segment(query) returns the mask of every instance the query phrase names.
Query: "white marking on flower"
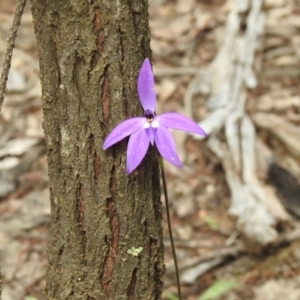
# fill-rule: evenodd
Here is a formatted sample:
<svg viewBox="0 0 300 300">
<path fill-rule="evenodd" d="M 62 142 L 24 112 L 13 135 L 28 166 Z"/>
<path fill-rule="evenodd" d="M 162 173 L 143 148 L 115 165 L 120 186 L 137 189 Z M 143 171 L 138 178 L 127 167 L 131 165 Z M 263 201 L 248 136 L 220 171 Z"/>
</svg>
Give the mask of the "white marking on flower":
<svg viewBox="0 0 300 300">
<path fill-rule="evenodd" d="M 151 123 L 151 127 L 155 128 L 159 128 L 158 127 L 159 124 L 157 120 L 153 120 Z"/>
<path fill-rule="evenodd" d="M 145 130 L 146 129 L 150 127 L 150 123 L 149 122 L 145 122 L 143 126 Z"/>
</svg>

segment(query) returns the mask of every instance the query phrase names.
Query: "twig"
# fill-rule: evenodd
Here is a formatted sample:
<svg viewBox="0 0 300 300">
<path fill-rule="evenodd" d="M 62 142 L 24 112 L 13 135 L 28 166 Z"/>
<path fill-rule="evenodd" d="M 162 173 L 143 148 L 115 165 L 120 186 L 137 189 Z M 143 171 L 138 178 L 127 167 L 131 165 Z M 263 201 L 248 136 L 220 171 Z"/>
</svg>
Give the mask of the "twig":
<svg viewBox="0 0 300 300">
<path fill-rule="evenodd" d="M 154 75 L 158 77 L 170 76 L 174 76 L 178 75 L 182 76 L 183 75 L 195 75 L 199 73 L 199 69 L 198 68 L 190 67 L 174 67 L 170 68 L 154 68 Z"/>
<path fill-rule="evenodd" d="M 174 241 L 176 241 L 176 247 L 178 248 L 193 249 L 197 248 L 208 249 L 212 249 L 216 246 L 214 244 L 208 241 L 204 240 L 200 240 L 194 239 L 195 240 L 188 239 L 190 240 L 183 240 L 179 239 Z M 171 247 L 171 244 L 169 240 L 168 239 L 164 239 L 164 246 L 167 247 Z"/>
<path fill-rule="evenodd" d="M 217 258 L 221 258 L 225 259 L 228 257 L 236 257 L 246 252 L 245 246 L 239 241 L 237 241 L 236 245 L 228 247 L 220 248 L 209 252 L 196 257 L 186 257 L 180 261 L 180 270 L 183 272 L 189 269 L 197 266 L 205 262 L 208 262 L 213 260 Z M 167 274 L 168 276 L 173 275 L 175 270 L 171 264 L 172 263 L 168 263 L 167 265 L 166 263 Z"/>
<path fill-rule="evenodd" d="M 1 111 L 3 102 L 6 91 L 6 88 L 9 70 L 10 70 L 12 54 L 17 33 L 18 28 L 20 24 L 24 9 L 26 2 L 26 0 L 19 0 L 17 4 L 12 26 L 11 27 L 7 41 L 4 64 L 3 65 L 3 70 L 1 74 L 0 83 L 0 113 Z"/>
</svg>

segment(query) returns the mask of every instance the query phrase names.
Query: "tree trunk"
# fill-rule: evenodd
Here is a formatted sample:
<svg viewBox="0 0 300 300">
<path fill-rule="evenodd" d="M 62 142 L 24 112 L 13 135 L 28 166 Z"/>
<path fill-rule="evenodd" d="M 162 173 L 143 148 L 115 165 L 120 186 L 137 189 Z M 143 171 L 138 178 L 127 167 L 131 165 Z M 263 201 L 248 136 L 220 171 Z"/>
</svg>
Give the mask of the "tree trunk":
<svg viewBox="0 0 300 300">
<path fill-rule="evenodd" d="M 161 218 L 161 208 L 158 165 L 153 148 L 135 173 L 129 176 L 125 175 L 126 140 L 105 152 L 101 148 L 104 139 L 113 127 L 126 118 L 142 114 L 136 92 L 136 81 L 139 69 L 144 58 L 151 56 L 147 0 L 75 0 L 71 1 L 51 0 L 32 0 L 31 5 L 38 44 L 43 97 L 44 126 L 48 156 L 52 214 L 48 254 L 49 264 L 46 289 L 47 299 L 65 300 L 70 299 L 160 299 L 162 290 L 164 269 Z M 130 251 L 132 247 L 141 249 L 136 254 Z"/>
</svg>

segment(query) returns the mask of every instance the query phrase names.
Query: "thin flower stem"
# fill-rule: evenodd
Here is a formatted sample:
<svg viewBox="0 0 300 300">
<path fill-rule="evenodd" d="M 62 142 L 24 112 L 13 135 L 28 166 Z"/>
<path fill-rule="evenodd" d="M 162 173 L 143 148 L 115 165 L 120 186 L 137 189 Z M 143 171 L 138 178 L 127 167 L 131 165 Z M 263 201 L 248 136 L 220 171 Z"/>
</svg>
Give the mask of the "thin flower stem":
<svg viewBox="0 0 300 300">
<path fill-rule="evenodd" d="M 180 279 L 178 265 L 177 259 L 174 242 L 172 231 L 171 220 L 170 215 L 169 204 L 166 180 L 164 169 L 163 161 L 162 157 L 158 156 L 160 157 L 158 158 L 161 171 L 162 180 L 163 184 L 163 189 L 165 198 L 166 208 L 167 220 L 168 228 L 170 239 L 173 257 L 177 282 L 178 296 L 179 300 L 182 300 L 181 292 Z"/>
</svg>

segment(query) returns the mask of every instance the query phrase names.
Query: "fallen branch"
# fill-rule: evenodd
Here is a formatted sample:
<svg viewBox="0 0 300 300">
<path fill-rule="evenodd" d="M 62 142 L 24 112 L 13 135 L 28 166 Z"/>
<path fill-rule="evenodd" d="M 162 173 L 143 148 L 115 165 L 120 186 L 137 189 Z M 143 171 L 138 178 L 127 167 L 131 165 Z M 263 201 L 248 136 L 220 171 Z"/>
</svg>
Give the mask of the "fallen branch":
<svg viewBox="0 0 300 300">
<path fill-rule="evenodd" d="M 290 221 L 289 216 L 274 193 L 267 192 L 266 185 L 259 180 L 257 173 L 257 157 L 262 154 L 257 152 L 257 139 L 254 125 L 247 113 L 246 106 L 248 91 L 256 87 L 257 83 L 255 72 L 255 66 L 256 52 L 262 48 L 261 43 L 264 30 L 264 14 L 261 0 L 250 1 L 246 0 L 235 0 L 227 20 L 226 29 L 224 35 L 224 40 L 215 58 L 205 73 L 199 72 L 191 82 L 187 90 L 185 101 L 188 110 L 192 115 L 192 97 L 202 90 L 203 85 L 208 85 L 209 97 L 207 104 L 208 115 L 199 125 L 206 130 L 209 137 L 207 144 L 219 159 L 225 172 L 226 180 L 231 192 L 231 204 L 228 212 L 236 218 L 236 228 L 245 242 L 247 251 L 258 254 L 264 247 L 277 241 L 278 235 L 276 228 L 278 223 Z M 258 118 L 254 118 L 256 123 Z"/>
</svg>

